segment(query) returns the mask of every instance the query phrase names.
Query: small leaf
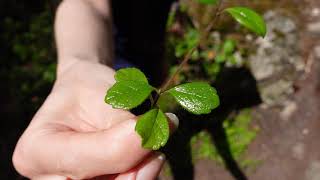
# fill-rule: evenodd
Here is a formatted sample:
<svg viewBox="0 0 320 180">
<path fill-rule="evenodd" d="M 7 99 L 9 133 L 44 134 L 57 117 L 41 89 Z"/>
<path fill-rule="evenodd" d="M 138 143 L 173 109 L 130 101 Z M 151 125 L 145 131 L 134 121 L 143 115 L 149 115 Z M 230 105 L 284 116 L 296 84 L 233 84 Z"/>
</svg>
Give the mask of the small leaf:
<svg viewBox="0 0 320 180">
<path fill-rule="evenodd" d="M 254 11 L 248 8 L 244 7 L 233 7 L 225 9 L 236 21 L 250 30 L 254 32 L 260 36 L 264 37 L 266 34 L 266 24 L 262 17 Z"/>
<path fill-rule="evenodd" d="M 223 47 L 223 51 L 225 55 L 229 55 L 232 54 L 232 53 L 235 49 L 235 41 L 228 39 L 224 42 Z"/>
<path fill-rule="evenodd" d="M 152 109 L 147 112 L 141 116 L 139 118 L 136 125 L 135 129 L 137 133 L 141 136 L 142 140 L 142 146 L 145 148 L 156 150 L 165 145 L 168 140 L 169 136 L 169 127 L 167 119 L 163 112 L 159 109 Z"/>
<path fill-rule="evenodd" d="M 208 5 L 213 4 L 217 4 L 218 0 L 198 0 L 199 3 Z"/>
<path fill-rule="evenodd" d="M 136 107 L 139 105 L 149 96 L 153 89 L 153 87 L 146 83 L 141 81 L 119 81 L 121 82 L 116 82 L 109 90 L 108 88 L 107 94 L 105 98 L 105 102 L 109 104 L 114 108 L 119 108 L 128 110 Z"/>
<path fill-rule="evenodd" d="M 117 71 L 115 75 L 115 78 L 117 82 L 124 81 L 141 81 L 147 83 L 148 83 L 148 81 L 146 77 L 143 72 L 136 68 L 125 68 Z"/>
<path fill-rule="evenodd" d="M 217 63 L 221 63 L 225 62 L 226 58 L 226 55 L 224 54 L 218 54 L 215 59 L 215 60 Z"/>
<path fill-rule="evenodd" d="M 180 85 L 177 86 L 167 91 L 168 92 L 174 97 L 181 106 L 192 113 L 197 114 L 206 114 L 210 113 L 212 109 L 216 108 L 219 104 L 219 98 L 215 89 L 208 84 L 203 82 L 194 82 L 192 83 L 188 83 Z"/>
</svg>

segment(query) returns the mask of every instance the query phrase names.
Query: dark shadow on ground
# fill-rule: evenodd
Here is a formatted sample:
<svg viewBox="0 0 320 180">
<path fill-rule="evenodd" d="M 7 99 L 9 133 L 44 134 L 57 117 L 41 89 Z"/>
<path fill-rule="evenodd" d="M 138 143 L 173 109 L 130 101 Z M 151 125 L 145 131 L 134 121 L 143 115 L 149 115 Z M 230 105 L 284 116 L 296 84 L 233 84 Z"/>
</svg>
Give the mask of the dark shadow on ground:
<svg viewBox="0 0 320 180">
<path fill-rule="evenodd" d="M 194 170 L 191 153 L 190 140 L 194 134 L 206 129 L 211 135 L 218 152 L 220 154 L 224 161 L 225 166 L 236 180 L 246 180 L 247 178 L 232 155 L 229 143 L 227 140 L 226 133 L 223 127 L 223 122 L 231 112 L 238 111 L 243 108 L 250 107 L 259 104 L 261 101 L 256 85 L 256 81 L 249 70 L 245 68 L 226 68 L 221 73 L 213 86 L 216 87 L 220 97 L 221 103 L 219 107 L 211 113 L 207 115 L 196 116 L 181 110 L 174 112 L 180 117 L 180 125 L 178 130 L 170 139 L 167 145 L 163 150 L 166 155 L 172 171 L 174 179 L 192 180 L 194 177 Z"/>
</svg>

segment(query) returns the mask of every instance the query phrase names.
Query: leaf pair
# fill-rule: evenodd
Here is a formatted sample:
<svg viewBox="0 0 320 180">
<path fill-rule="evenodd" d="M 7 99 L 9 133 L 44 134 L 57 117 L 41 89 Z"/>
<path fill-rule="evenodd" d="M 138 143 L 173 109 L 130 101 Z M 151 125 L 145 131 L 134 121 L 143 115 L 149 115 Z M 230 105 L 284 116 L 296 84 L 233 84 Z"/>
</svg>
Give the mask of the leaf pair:
<svg viewBox="0 0 320 180">
<path fill-rule="evenodd" d="M 121 69 L 116 72 L 115 77 L 116 83 L 107 91 L 107 95 L 105 97 L 105 102 L 109 104 L 114 108 L 124 109 L 128 110 L 136 107 L 145 101 L 150 95 L 154 88 L 149 84 L 147 79 L 145 75 L 139 70 L 135 68 L 128 68 L 124 69 Z M 164 114 L 161 110 L 156 108 L 150 110 L 141 116 L 140 116 L 136 125 L 135 129 L 142 138 L 142 144 L 144 148 L 153 149 L 158 149 L 166 143 L 169 137 L 169 126 L 166 118 Z"/>
<path fill-rule="evenodd" d="M 114 108 L 119 108 L 128 110 L 137 107 L 151 95 L 151 92 L 156 89 L 147 83 L 148 81 L 144 74 L 139 70 L 135 68 L 128 68 L 117 71 L 115 75 L 116 83 L 108 90 L 104 101 L 109 104 Z M 215 89 L 208 84 L 203 82 L 196 82 L 192 83 L 188 83 L 177 86 L 163 93 L 168 93 L 173 96 L 178 103 L 184 108 L 190 112 L 196 114 L 205 114 L 210 113 L 212 109 L 216 108 L 219 104 L 219 98 Z M 167 119 L 162 110 L 154 106 L 152 109 L 139 117 L 135 129 L 142 139 L 142 147 L 156 150 L 165 145 L 169 137 L 169 127 Z"/>
</svg>

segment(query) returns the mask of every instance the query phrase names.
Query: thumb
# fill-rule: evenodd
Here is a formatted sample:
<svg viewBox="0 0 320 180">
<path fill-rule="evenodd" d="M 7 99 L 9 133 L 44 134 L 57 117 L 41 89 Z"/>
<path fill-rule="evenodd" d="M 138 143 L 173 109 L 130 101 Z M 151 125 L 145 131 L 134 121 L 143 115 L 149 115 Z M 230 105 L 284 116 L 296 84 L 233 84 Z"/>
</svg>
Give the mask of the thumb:
<svg viewBox="0 0 320 180">
<path fill-rule="evenodd" d="M 25 161 L 29 162 L 29 169 L 37 169 L 40 171 L 36 174 L 58 174 L 75 179 L 82 179 L 94 177 L 106 174 L 112 174 L 125 172 L 140 163 L 150 151 L 141 147 L 141 139 L 135 131 L 136 120 L 134 118 L 122 122 L 107 130 L 95 132 L 76 132 L 71 130 L 55 131 L 44 133 L 37 133 L 32 136 L 33 143 L 29 143 L 25 147 L 21 147 L 25 152 L 26 156 L 22 157 Z M 175 115 L 171 113 L 167 113 L 170 126 L 172 130 L 176 129 L 178 120 Z M 36 173 L 31 171 L 29 176 L 34 177 Z"/>
<path fill-rule="evenodd" d="M 136 119 L 130 119 L 120 123 L 109 129 L 103 131 L 91 132 L 78 132 L 70 130 L 57 130 L 50 132 L 43 133 L 43 131 L 32 135 L 32 144 L 29 137 L 28 139 L 20 141 L 20 149 L 24 151 L 24 153 L 20 153 L 19 159 L 29 163 L 28 168 L 31 172 L 26 172 L 27 176 L 34 177 L 43 174 L 57 174 L 74 179 L 83 179 L 90 178 L 106 174 L 113 174 L 127 171 L 141 162 L 150 151 L 141 147 L 141 139 L 134 129 L 135 129 Z M 37 172 L 32 171 L 32 169 L 37 169 Z"/>
</svg>

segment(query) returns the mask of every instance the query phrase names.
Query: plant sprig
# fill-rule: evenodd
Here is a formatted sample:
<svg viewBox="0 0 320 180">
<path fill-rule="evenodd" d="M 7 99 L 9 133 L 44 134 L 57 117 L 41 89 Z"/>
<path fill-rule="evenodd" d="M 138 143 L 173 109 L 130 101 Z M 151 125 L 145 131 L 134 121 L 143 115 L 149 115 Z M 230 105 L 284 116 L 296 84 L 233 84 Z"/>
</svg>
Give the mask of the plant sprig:
<svg viewBox="0 0 320 180">
<path fill-rule="evenodd" d="M 156 150 L 164 146 L 169 138 L 169 125 L 166 116 L 157 104 L 159 98 L 164 94 L 169 94 L 185 109 L 191 113 L 199 115 L 200 114 L 208 114 L 214 109 L 218 107 L 220 102 L 218 94 L 215 88 L 204 82 L 192 82 L 175 86 L 175 87 L 170 88 L 174 79 L 188 62 L 193 53 L 199 46 L 201 42 L 197 42 L 195 46 L 188 51 L 174 73 L 164 84 L 160 89 L 158 89 L 149 84 L 147 77 L 138 68 L 127 68 L 118 70 L 115 75 L 116 82 L 107 92 L 105 98 L 105 102 L 109 104 L 114 108 L 117 108 L 129 110 L 138 106 L 149 98 L 152 105 L 150 110 L 139 116 L 135 129 L 142 139 L 142 146 L 145 148 Z M 237 22 L 258 35 L 264 37 L 266 33 L 266 26 L 263 18 L 251 9 L 244 7 L 231 7 L 221 11 L 220 10 L 223 1 L 211 0 L 199 0 L 198 3 L 202 3 L 206 5 L 217 5 L 216 12 L 213 21 L 208 26 L 205 31 L 205 37 L 211 31 L 221 12 L 228 12 Z M 156 96 L 152 96 L 152 92 L 156 92 Z"/>
</svg>

